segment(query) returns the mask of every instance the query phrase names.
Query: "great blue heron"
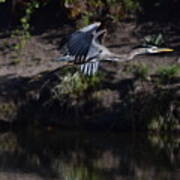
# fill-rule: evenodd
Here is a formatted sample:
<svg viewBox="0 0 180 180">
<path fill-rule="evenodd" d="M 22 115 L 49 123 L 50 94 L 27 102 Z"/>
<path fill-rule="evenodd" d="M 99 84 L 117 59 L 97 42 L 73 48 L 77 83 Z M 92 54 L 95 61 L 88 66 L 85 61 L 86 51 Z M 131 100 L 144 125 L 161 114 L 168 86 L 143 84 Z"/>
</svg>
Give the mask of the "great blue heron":
<svg viewBox="0 0 180 180">
<path fill-rule="evenodd" d="M 115 62 L 127 61 L 132 60 L 136 55 L 145 54 L 150 54 L 173 51 L 172 49 L 166 48 L 160 48 L 153 46 L 142 48 L 133 49 L 132 51 L 126 54 L 121 54 L 123 55 L 112 53 L 114 52 L 109 51 L 109 49 L 102 45 L 100 41 L 100 37 L 107 31 L 105 30 L 98 30 L 101 24 L 100 22 L 96 22 L 78 30 L 70 35 L 68 38 L 66 43 L 64 47 L 65 52 L 64 56 L 57 59 L 55 60 L 62 61 L 71 62 L 74 64 L 78 64 L 80 65 L 80 69 L 84 74 L 91 75 L 96 73 L 98 69 L 99 63 L 101 61 L 117 61 Z"/>
</svg>

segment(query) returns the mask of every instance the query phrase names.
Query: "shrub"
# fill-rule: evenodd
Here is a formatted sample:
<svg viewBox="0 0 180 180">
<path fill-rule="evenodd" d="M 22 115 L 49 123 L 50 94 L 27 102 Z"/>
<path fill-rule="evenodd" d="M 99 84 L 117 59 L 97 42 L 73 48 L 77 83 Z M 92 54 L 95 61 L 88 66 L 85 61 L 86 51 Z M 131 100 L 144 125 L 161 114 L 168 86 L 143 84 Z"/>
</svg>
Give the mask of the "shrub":
<svg viewBox="0 0 180 180">
<path fill-rule="evenodd" d="M 170 65 L 172 66 L 162 67 L 159 69 L 158 69 L 157 73 L 159 76 L 161 82 L 167 82 L 169 81 L 174 77 L 180 73 L 180 66 L 178 65 Z"/>
<path fill-rule="evenodd" d="M 92 89 L 97 88 L 97 87 L 101 80 L 101 77 L 98 75 L 93 76 L 91 77 L 87 77 L 83 75 L 82 75 L 78 72 L 77 72 L 73 74 L 72 73 L 68 73 L 60 78 L 60 82 L 52 89 L 53 99 L 55 99 L 62 100 L 64 97 L 77 98 L 83 94 L 83 93 L 89 89 Z"/>
</svg>

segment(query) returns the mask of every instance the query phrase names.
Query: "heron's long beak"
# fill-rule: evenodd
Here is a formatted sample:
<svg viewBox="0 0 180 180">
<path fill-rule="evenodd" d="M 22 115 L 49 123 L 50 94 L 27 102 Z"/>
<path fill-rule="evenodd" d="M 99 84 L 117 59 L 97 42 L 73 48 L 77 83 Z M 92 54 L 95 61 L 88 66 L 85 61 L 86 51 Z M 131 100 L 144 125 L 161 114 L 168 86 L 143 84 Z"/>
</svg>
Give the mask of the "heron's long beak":
<svg viewBox="0 0 180 180">
<path fill-rule="evenodd" d="M 161 52 L 159 53 L 164 52 L 173 52 L 174 50 L 175 49 L 165 48 L 161 48 L 157 49 L 157 52 Z"/>
</svg>

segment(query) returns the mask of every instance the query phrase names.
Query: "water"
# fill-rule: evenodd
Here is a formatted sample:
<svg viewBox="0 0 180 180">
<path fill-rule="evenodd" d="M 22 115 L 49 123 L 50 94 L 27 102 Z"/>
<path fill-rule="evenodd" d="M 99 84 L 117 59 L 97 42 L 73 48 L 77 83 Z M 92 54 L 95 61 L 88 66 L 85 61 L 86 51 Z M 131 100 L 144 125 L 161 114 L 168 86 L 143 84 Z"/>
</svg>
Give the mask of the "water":
<svg viewBox="0 0 180 180">
<path fill-rule="evenodd" d="M 72 180 L 153 180 L 180 180 L 180 137 L 176 136 L 163 135 L 159 136 L 139 134 L 137 135 L 118 133 L 114 134 L 108 133 L 92 133 L 62 132 L 59 130 L 50 129 L 46 130 L 35 130 L 25 129 L 27 130 L 12 132 L 5 132 L 0 134 L 0 180 L 40 180 L 45 179 Z"/>
</svg>

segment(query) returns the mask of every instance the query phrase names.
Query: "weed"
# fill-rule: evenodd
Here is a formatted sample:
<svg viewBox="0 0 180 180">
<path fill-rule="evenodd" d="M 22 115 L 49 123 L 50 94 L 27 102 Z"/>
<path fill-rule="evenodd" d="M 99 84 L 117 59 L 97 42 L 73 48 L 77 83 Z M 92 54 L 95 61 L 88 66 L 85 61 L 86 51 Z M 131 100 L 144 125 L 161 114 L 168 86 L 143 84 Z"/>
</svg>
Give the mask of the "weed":
<svg viewBox="0 0 180 180">
<path fill-rule="evenodd" d="M 123 0 L 123 4 L 126 11 L 131 12 L 129 11 L 133 12 L 137 11 L 139 8 L 139 3 L 135 0 Z"/>
<path fill-rule="evenodd" d="M 17 53 L 17 57 L 21 52 L 21 51 L 25 46 L 28 40 L 29 40 L 31 36 L 30 31 L 30 20 L 32 15 L 35 10 L 35 9 L 39 8 L 39 2 L 37 1 L 31 1 L 27 3 L 27 7 L 26 7 L 24 16 L 20 18 L 20 28 L 16 29 L 17 30 L 12 31 L 11 36 L 11 38 L 15 38 L 17 42 L 16 43 L 13 47 L 13 48 Z"/>
<path fill-rule="evenodd" d="M 149 70 L 147 65 L 143 63 L 138 63 L 138 64 L 136 63 L 132 63 L 134 64 L 130 64 L 128 65 L 130 66 L 126 67 L 126 71 L 132 73 L 133 73 L 133 75 L 137 78 L 141 80 L 147 80 L 148 78 L 148 76 Z"/>
<path fill-rule="evenodd" d="M 157 74 L 159 75 L 160 82 L 164 83 L 169 81 L 171 80 L 176 76 L 180 74 L 180 66 L 178 65 L 170 65 L 172 66 L 162 67 L 157 70 Z"/>
<path fill-rule="evenodd" d="M 101 77 L 97 75 L 96 76 L 88 77 L 83 76 L 78 72 L 77 72 L 73 74 L 72 73 L 68 73 L 64 76 L 60 78 L 60 83 L 59 83 L 52 89 L 53 99 L 57 99 L 59 100 L 63 98 L 64 97 L 75 97 L 75 98 L 80 96 L 87 90 L 91 88 L 92 89 L 96 88 L 99 83 L 100 83 L 101 79 Z"/>
<path fill-rule="evenodd" d="M 89 24 L 90 20 L 93 19 L 98 18 L 103 16 L 103 20 L 105 18 L 110 18 L 114 21 L 117 21 L 125 17 L 125 18 L 128 17 L 129 14 L 132 14 L 136 12 L 139 8 L 139 2 L 135 0 L 105 0 L 107 1 L 101 0 L 93 0 L 89 1 L 85 0 L 86 1 L 74 0 L 63 0 L 65 8 L 67 8 L 69 13 L 69 16 L 72 18 L 79 17 L 77 18 L 81 17 L 82 20 L 81 25 L 85 25 Z"/>
<path fill-rule="evenodd" d="M 145 36 L 144 39 L 145 42 L 144 43 L 145 46 L 151 44 L 149 45 L 161 46 L 166 43 L 165 42 L 163 35 L 160 33 L 158 34 L 154 34 Z"/>
</svg>

